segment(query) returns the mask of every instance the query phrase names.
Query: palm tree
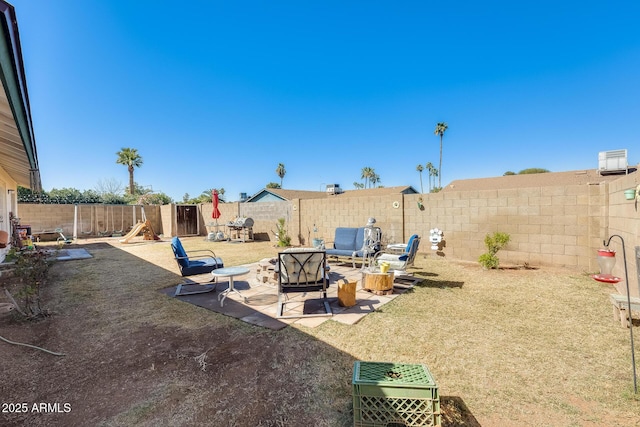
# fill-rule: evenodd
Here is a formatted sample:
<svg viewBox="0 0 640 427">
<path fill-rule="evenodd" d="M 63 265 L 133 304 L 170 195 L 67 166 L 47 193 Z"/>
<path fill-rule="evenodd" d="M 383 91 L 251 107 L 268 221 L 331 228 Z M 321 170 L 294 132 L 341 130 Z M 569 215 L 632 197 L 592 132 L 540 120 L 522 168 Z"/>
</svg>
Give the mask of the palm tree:
<svg viewBox="0 0 640 427">
<path fill-rule="evenodd" d="M 129 192 L 132 196 L 134 193 L 134 167 L 140 167 L 143 163 L 143 159 L 138 153 L 137 149 L 131 148 L 123 148 L 118 152 L 116 153 L 118 157 L 116 163 L 121 164 L 127 166 L 129 174 Z"/>
<path fill-rule="evenodd" d="M 435 184 L 435 178 L 440 176 L 439 175 L 438 169 L 434 168 L 432 168 L 431 173 L 432 176 L 434 177 L 432 190 L 434 190 L 436 189 Z M 437 187 L 438 189 L 441 187 Z"/>
<path fill-rule="evenodd" d="M 375 188 L 376 186 L 376 184 L 378 184 L 377 187 L 379 187 L 381 182 L 380 176 L 377 173 L 373 172 L 369 179 L 371 186 L 371 188 Z"/>
<path fill-rule="evenodd" d="M 279 163 L 277 168 L 276 170 L 276 174 L 280 177 L 281 181 L 280 184 L 280 188 L 282 188 L 282 185 L 283 179 L 286 173 L 285 166 L 283 163 Z"/>
<path fill-rule="evenodd" d="M 434 168 L 432 163 L 431 162 L 427 162 L 425 166 L 427 171 L 428 171 L 429 183 L 429 192 L 431 192 L 432 185 L 431 184 L 431 179 L 433 175 L 432 172 Z"/>
<path fill-rule="evenodd" d="M 438 173 L 439 171 L 438 178 L 438 187 L 442 188 L 441 187 L 441 177 L 442 155 L 442 144 L 443 136 L 445 132 L 448 128 L 448 126 L 446 122 L 439 122 L 436 126 L 434 133 L 435 135 L 439 135 L 440 139 L 440 155 Z"/>
<path fill-rule="evenodd" d="M 421 189 L 421 193 L 423 193 L 423 188 L 422 173 L 424 169 L 422 165 L 420 164 L 418 165 L 417 165 L 416 169 L 419 173 L 420 179 Z"/>
<path fill-rule="evenodd" d="M 369 167 L 363 167 L 361 171 L 361 176 L 365 181 L 365 188 L 368 188 L 369 186 L 370 179 L 375 175 L 375 172 L 373 168 Z"/>
</svg>

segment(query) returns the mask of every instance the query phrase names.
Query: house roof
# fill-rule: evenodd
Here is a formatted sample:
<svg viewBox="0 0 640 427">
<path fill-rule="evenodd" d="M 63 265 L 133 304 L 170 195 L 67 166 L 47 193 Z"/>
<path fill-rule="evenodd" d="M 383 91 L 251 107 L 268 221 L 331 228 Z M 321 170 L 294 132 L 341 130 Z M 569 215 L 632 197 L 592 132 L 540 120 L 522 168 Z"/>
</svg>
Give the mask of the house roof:
<svg viewBox="0 0 640 427">
<path fill-rule="evenodd" d="M 3 0 L 0 0 L 0 75 L 3 88 L 0 92 L 0 166 L 18 185 L 40 191 L 41 187 L 40 174 L 34 134 L 21 47 L 16 16 L 14 7 Z"/>
<path fill-rule="evenodd" d="M 397 186 L 393 187 L 384 187 L 364 189 L 346 190 L 342 193 L 336 196 L 344 197 L 359 196 L 357 197 L 368 196 L 380 196 L 396 194 L 417 194 L 418 192 L 411 186 Z"/>
<path fill-rule="evenodd" d="M 418 192 L 410 186 L 399 186 L 395 187 L 384 187 L 367 189 L 351 190 L 347 190 L 342 193 L 334 195 L 329 194 L 325 191 L 316 191 L 294 190 L 283 189 L 265 188 L 260 191 L 246 200 L 246 202 L 271 201 L 279 200 L 283 201 L 287 201 L 295 199 L 315 199 L 331 197 L 351 197 L 374 196 L 379 196 L 391 194 L 414 194 Z"/>
<path fill-rule="evenodd" d="M 588 170 L 581 170 L 561 172 L 552 172 L 533 174 L 511 175 L 496 177 L 472 179 L 460 180 L 455 180 L 441 190 L 443 191 L 493 190 L 498 189 L 505 189 L 567 185 L 579 185 L 612 181 L 619 178 L 621 174 L 616 174 L 600 175 L 596 169 L 590 169 Z M 628 173 L 634 173 L 637 169 L 631 168 Z"/>
</svg>

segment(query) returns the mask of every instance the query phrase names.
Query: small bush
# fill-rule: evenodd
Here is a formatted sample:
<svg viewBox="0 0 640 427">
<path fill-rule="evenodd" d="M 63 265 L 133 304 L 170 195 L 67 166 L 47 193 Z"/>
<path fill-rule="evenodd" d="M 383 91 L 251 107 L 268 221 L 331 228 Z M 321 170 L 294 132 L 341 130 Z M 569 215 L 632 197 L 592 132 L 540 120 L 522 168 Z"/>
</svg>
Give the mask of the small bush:
<svg viewBox="0 0 640 427">
<path fill-rule="evenodd" d="M 48 258 L 48 254 L 44 251 L 40 250 L 35 250 L 31 251 L 21 251 L 16 253 L 16 259 L 14 272 L 16 280 L 18 278 L 18 291 L 17 295 L 23 300 L 24 306 L 24 311 L 28 317 L 35 318 L 43 316 L 47 314 L 42 308 L 40 302 L 40 294 L 41 288 L 46 282 L 48 277 L 49 269 L 52 263 Z"/>
<path fill-rule="evenodd" d="M 487 248 L 487 253 L 482 254 L 477 261 L 486 269 L 495 269 L 499 267 L 499 259 L 496 255 L 498 251 L 505 247 L 510 242 L 510 236 L 508 233 L 496 232 L 492 235 L 487 234 L 484 240 L 485 245 Z"/>
<path fill-rule="evenodd" d="M 290 246 L 291 239 L 287 232 L 285 224 L 285 218 L 280 218 L 278 219 L 276 236 L 278 240 L 277 243 L 279 247 L 286 247 Z"/>
</svg>

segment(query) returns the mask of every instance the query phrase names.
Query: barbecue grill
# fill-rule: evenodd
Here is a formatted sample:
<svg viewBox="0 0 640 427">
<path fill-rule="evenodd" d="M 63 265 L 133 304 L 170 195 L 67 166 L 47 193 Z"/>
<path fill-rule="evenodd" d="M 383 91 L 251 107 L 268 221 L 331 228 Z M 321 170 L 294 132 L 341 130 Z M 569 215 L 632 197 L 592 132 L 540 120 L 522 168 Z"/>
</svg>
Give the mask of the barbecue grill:
<svg viewBox="0 0 640 427">
<path fill-rule="evenodd" d="M 247 240 L 253 240 L 253 232 L 252 228 L 254 224 L 254 220 L 251 218 L 241 217 L 237 217 L 236 219 L 227 223 L 226 225 L 229 231 L 228 233 L 231 238 L 231 232 L 235 232 L 236 236 L 236 240 L 241 240 L 243 243 Z"/>
</svg>

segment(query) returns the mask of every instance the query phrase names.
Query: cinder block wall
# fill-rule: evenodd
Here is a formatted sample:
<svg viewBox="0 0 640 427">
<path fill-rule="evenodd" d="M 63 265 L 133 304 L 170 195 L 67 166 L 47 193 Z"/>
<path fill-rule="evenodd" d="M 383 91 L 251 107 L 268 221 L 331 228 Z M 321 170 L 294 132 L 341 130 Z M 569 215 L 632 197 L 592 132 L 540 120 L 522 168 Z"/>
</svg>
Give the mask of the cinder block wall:
<svg viewBox="0 0 640 427">
<path fill-rule="evenodd" d="M 424 211 L 417 208 L 417 195 L 405 196 L 405 230 L 416 230 L 427 239 L 429 229 L 436 227 L 443 230 L 445 242 L 444 254 L 452 258 L 475 261 L 485 250 L 484 237 L 497 231 L 509 233 L 511 240 L 507 247 L 497 254 L 502 262 L 510 264 L 553 265 L 589 269 L 592 263 L 590 250 L 597 235 L 601 233 L 602 222 L 599 217 L 592 217 L 590 207 L 603 199 L 603 190 L 600 185 L 590 186 L 550 187 L 496 190 L 446 192 L 424 195 Z"/>
<path fill-rule="evenodd" d="M 278 218 L 284 218 L 293 245 L 311 246 L 310 238 L 322 238 L 330 246 L 337 227 L 358 227 L 366 225 L 368 217 L 374 217 L 383 230 L 383 244 L 405 242 L 414 232 L 423 238 L 419 252 L 430 253 L 429 230 L 436 227 L 444 231 L 444 247 L 439 256 L 475 262 L 486 249 L 484 243 L 485 235 L 498 231 L 510 233 L 511 243 L 497 255 L 503 264 L 569 267 L 582 272 L 597 272 L 597 250 L 610 235 L 617 234 L 624 238 L 632 295 L 640 295 L 634 247 L 640 246 L 640 211 L 636 210 L 634 201 L 625 200 L 623 190 L 637 187 L 640 174 L 634 173 L 606 183 L 499 190 L 455 191 L 427 194 L 350 197 L 336 196 L 319 199 L 294 200 L 289 202 L 223 203 L 219 205 L 222 217 L 217 221 L 221 226 L 241 215 L 254 219 L 254 232 L 258 240 L 273 240 Z M 50 205 L 20 204 L 17 210 L 23 224 L 31 224 L 33 232 L 61 227 L 70 235 L 73 227 L 73 205 Z M 174 205 L 164 206 L 145 206 L 145 213 L 159 233 L 169 237 L 175 228 Z M 202 204 L 201 208 L 200 229 L 203 236 L 210 230 L 212 204 Z M 94 210 L 98 230 L 105 230 L 105 219 L 111 228 L 111 218 L 104 218 L 109 208 L 99 204 Z M 620 253 L 614 274 L 623 277 L 624 273 L 621 245 L 615 237 L 611 246 Z M 114 221 L 116 228 L 120 227 L 119 206 L 115 206 Z M 130 226 L 132 216 L 130 212 L 125 218 L 125 227 Z M 79 233 L 88 228 L 88 222 L 79 225 Z M 82 206 L 83 220 L 88 213 L 87 206 Z M 623 293 L 625 283 L 617 285 Z M 417 206 L 421 197 L 423 207 Z"/>
<path fill-rule="evenodd" d="M 123 230 L 125 234 L 133 226 L 133 217 L 135 208 L 136 222 L 142 220 L 142 206 L 93 204 L 95 205 L 78 205 L 78 237 L 96 237 L 102 233 Z M 20 203 L 18 207 L 18 215 L 20 219 L 21 225 L 31 225 L 33 235 L 43 231 L 52 231 L 58 228 L 62 228 L 65 235 L 70 238 L 73 234 L 75 205 L 69 204 L 42 204 Z M 160 210 L 160 206 L 144 206 L 145 216 L 150 220 L 155 232 L 160 234 L 162 229 Z"/>
<path fill-rule="evenodd" d="M 608 190 L 608 217 L 608 226 L 600 238 L 608 240 L 611 235 L 619 235 L 622 239 L 615 237 L 611 239 L 610 249 L 616 250 L 617 261 L 612 274 L 623 279 L 625 278 L 622 242 L 624 240 L 630 291 L 631 295 L 640 296 L 640 277 L 638 269 L 638 261 L 635 248 L 640 245 L 640 201 L 626 200 L 624 194 L 624 190 L 637 187 L 640 183 L 640 177 L 637 172 L 623 177 L 611 183 Z M 623 281 L 615 286 L 620 293 L 626 294 L 626 285 Z M 598 243 L 602 246 L 602 240 Z"/>
</svg>

